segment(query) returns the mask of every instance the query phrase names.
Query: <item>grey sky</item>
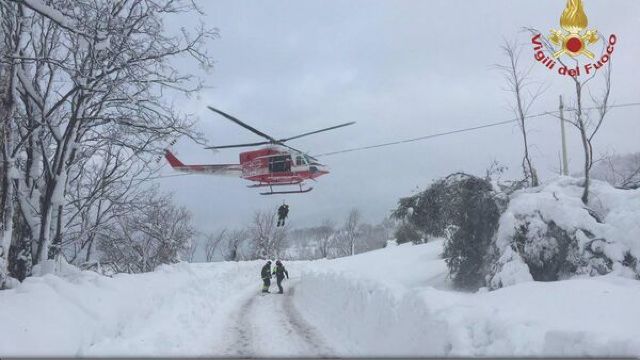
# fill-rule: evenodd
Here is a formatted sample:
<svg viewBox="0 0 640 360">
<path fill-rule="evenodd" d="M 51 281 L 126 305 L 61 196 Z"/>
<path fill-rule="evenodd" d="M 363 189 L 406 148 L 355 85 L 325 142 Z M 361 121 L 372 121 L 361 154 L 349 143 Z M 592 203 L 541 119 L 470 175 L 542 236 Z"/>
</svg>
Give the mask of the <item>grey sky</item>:
<svg viewBox="0 0 640 360">
<path fill-rule="evenodd" d="M 210 44 L 209 50 L 217 62 L 214 71 L 204 75 L 209 88 L 195 98 L 180 101 L 184 110 L 200 117 L 200 128 L 214 145 L 259 140 L 257 136 L 208 111 L 205 105 L 213 105 L 274 136 L 287 136 L 348 121 L 358 121 L 354 126 L 298 140 L 290 144 L 313 154 L 419 136 L 513 118 L 508 106 L 511 94 L 503 91 L 502 75 L 491 66 L 504 60 L 499 48 L 504 38 L 523 42 L 522 63 L 528 66 L 534 62 L 528 34 L 520 32 L 523 26 L 535 27 L 547 35 L 551 28 L 556 28 L 566 1 L 486 1 L 249 1 L 201 1 L 205 13 L 201 21 L 220 30 L 221 37 Z M 163 189 L 175 192 L 177 200 L 193 212 L 197 226 L 205 230 L 246 225 L 254 210 L 274 208 L 285 199 L 291 208 L 290 216 L 293 227 L 319 224 L 324 217 L 341 221 L 351 207 L 360 207 L 368 221 L 380 221 L 395 205 L 399 198 L 427 185 L 431 180 L 460 170 L 481 175 L 493 159 L 510 167 L 508 176 L 519 176 L 522 146 L 516 125 L 508 125 L 420 142 L 321 158 L 331 169 L 331 174 L 321 177 L 309 194 L 263 197 L 254 189 L 246 189 L 247 180 L 198 175 L 159 179 Z M 615 103 L 639 102 L 640 2 L 636 0 L 584 0 L 590 26 L 606 34 L 615 33 L 620 40 L 615 49 L 612 98 Z M 613 109 L 596 142 L 596 152 L 640 152 L 640 107 Z M 530 120 L 533 159 L 544 181 L 558 172 L 559 124 L 553 116 Z M 570 81 L 535 65 L 532 80 L 549 82 L 550 88 L 532 108 L 531 114 L 556 109 L 560 93 L 571 103 Z M 213 163 L 238 162 L 236 150 L 225 150 L 215 153 L 183 140 L 173 147 L 184 163 Z M 579 171 L 581 158 L 578 134 L 569 128 L 570 172 Z M 194 17 L 168 24 L 187 27 L 197 22 Z"/>
</svg>

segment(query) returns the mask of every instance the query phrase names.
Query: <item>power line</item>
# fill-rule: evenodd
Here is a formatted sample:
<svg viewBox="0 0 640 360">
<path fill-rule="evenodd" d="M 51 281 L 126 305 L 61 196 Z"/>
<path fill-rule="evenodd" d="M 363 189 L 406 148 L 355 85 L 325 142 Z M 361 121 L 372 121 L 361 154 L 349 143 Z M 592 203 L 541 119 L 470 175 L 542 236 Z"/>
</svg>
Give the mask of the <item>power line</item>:
<svg viewBox="0 0 640 360">
<path fill-rule="evenodd" d="M 314 155 L 314 157 L 329 156 L 344 153 L 383 147 L 407 143 L 421 141 L 443 136 L 465 132 L 468 132 L 486 128 L 498 126 L 511 123 L 518 122 L 519 118 L 514 118 L 507 120 L 485 124 L 472 127 L 454 130 L 412 138 L 390 142 L 372 145 L 346 149 Z M 550 111 L 532 115 L 525 116 L 525 118 L 535 118 L 558 113 L 560 111 Z M 625 107 L 640 106 L 640 102 L 630 103 L 608 106 L 608 108 L 618 108 Z M 597 109 L 599 107 L 587 107 L 582 109 L 587 110 Z M 576 109 L 566 109 L 570 111 Z"/>
<path fill-rule="evenodd" d="M 151 180 L 166 178 L 185 176 L 191 175 L 195 175 L 198 173 L 184 173 L 180 174 L 163 175 L 153 176 L 145 176 L 136 178 L 126 179 L 114 180 L 114 182 L 123 183 L 142 183 Z"/>
<path fill-rule="evenodd" d="M 336 151 L 332 152 L 323 153 L 313 156 L 315 157 L 328 156 L 343 153 L 376 148 L 390 146 L 405 143 L 420 141 L 442 136 L 458 133 L 471 131 L 480 129 L 502 125 L 509 123 L 516 122 L 518 119 L 512 119 L 493 123 L 487 124 L 469 128 L 455 130 L 439 133 L 422 136 L 420 137 L 407 139 L 367 146 L 353 148 Z"/>
<path fill-rule="evenodd" d="M 196 174 L 194 173 L 183 173 L 181 174 L 163 175 L 156 176 L 154 177 L 142 178 L 139 180 L 144 181 L 158 179 L 165 178 L 176 177 L 192 175 Z"/>
</svg>

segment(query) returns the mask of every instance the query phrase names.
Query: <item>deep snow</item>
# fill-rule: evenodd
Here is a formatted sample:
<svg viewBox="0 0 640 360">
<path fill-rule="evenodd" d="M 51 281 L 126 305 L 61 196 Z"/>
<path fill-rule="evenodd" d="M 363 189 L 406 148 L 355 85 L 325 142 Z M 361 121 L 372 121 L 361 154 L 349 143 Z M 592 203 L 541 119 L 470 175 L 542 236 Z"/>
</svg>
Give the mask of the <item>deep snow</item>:
<svg viewBox="0 0 640 360">
<path fill-rule="evenodd" d="M 296 305 L 304 309 L 314 325 L 323 333 L 332 333 L 339 343 L 333 344 L 336 349 L 343 349 L 343 355 L 424 356 L 640 356 L 640 306 L 640 282 L 612 275 L 552 282 L 527 282 L 490 292 L 464 293 L 447 289 L 444 261 L 439 259 L 442 240 L 424 245 L 405 245 L 332 261 L 318 261 L 310 271 L 305 272 L 297 291 Z"/>
<path fill-rule="evenodd" d="M 57 275 L 50 274 L 52 269 L 41 269 L 44 275 L 30 278 L 16 288 L 0 292 L 0 356 L 60 355 L 65 356 L 214 356 L 219 355 L 252 356 L 447 355 L 464 356 L 483 355 L 532 356 L 547 355 L 640 356 L 640 282 L 612 275 L 593 278 L 581 278 L 550 283 L 526 282 L 489 292 L 463 293 L 450 289 L 443 260 L 439 259 L 442 240 L 422 245 L 400 245 L 342 259 L 285 263 L 292 277 L 285 285 L 286 295 L 260 295 L 259 273 L 262 261 L 163 266 L 151 274 L 119 275 L 107 278 L 58 264 Z"/>
</svg>

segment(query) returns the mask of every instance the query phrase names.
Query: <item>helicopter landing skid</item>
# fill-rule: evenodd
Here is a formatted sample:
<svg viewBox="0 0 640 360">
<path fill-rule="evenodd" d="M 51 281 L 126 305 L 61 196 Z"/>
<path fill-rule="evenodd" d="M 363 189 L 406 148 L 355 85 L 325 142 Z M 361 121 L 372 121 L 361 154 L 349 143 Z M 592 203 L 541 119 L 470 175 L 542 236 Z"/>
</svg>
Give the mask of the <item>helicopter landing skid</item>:
<svg viewBox="0 0 640 360">
<path fill-rule="evenodd" d="M 313 187 L 308 187 L 310 188 L 297 190 L 287 191 L 273 191 L 262 193 L 259 194 L 261 195 L 265 195 L 284 194 L 289 194 L 306 193 L 311 191 L 312 189 L 313 191 Z"/>
<path fill-rule="evenodd" d="M 286 194 L 305 193 L 310 191 L 314 188 L 312 187 L 308 187 L 310 188 L 303 189 L 303 183 L 304 182 L 300 181 L 299 182 L 289 183 L 272 184 L 266 185 L 264 186 L 268 186 L 270 190 L 269 192 L 263 192 L 259 194 L 263 195 Z M 275 191 L 273 190 L 273 186 L 284 186 L 286 185 L 297 185 L 299 186 L 299 190 Z"/>
</svg>

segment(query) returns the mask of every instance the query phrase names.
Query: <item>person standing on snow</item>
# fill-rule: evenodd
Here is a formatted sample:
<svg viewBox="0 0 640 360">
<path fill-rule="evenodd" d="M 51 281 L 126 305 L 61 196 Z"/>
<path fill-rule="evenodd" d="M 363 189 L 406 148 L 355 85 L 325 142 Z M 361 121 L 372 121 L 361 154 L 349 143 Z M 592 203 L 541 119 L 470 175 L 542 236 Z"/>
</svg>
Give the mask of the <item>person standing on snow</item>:
<svg viewBox="0 0 640 360">
<path fill-rule="evenodd" d="M 262 290 L 263 293 L 269 293 L 269 289 L 271 281 L 270 282 L 271 276 L 271 261 L 267 261 L 267 262 L 262 268 L 261 273 L 261 277 L 263 281 L 263 285 Z"/>
<path fill-rule="evenodd" d="M 276 265 L 273 271 L 273 275 L 275 275 L 277 280 L 277 285 L 279 289 L 279 294 L 283 294 L 283 289 L 282 284 L 281 284 L 286 274 L 286 278 L 289 279 L 288 271 L 285 268 L 280 260 L 276 260 Z"/>
</svg>

